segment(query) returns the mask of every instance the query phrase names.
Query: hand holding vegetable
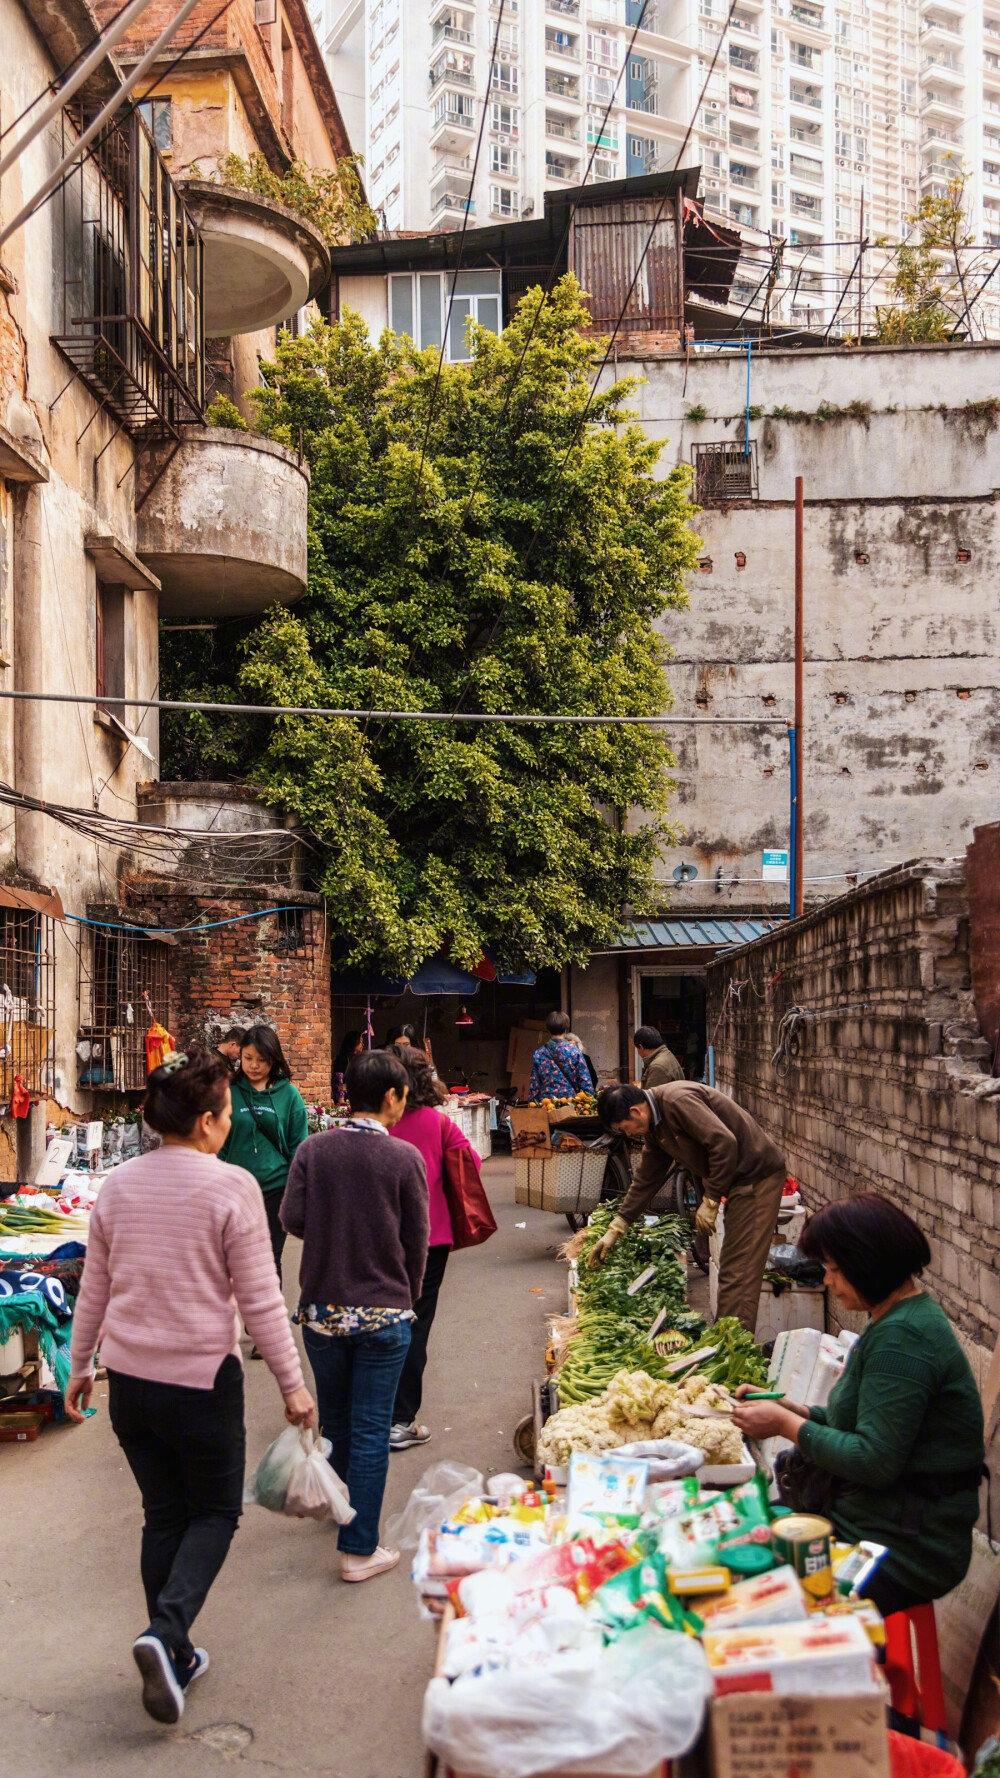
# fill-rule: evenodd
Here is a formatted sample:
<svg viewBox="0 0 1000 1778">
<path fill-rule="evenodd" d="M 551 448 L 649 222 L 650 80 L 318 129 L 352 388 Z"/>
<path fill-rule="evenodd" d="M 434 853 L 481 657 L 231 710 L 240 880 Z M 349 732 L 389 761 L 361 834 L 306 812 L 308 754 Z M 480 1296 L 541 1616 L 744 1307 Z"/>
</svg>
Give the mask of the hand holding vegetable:
<svg viewBox="0 0 1000 1778">
<path fill-rule="evenodd" d="M 608 1254 L 623 1234 L 627 1234 L 629 1226 L 620 1216 L 615 1215 L 607 1230 L 595 1244 L 588 1257 L 588 1265 L 594 1267 L 603 1263 Z"/>
<path fill-rule="evenodd" d="M 705 1237 L 709 1237 L 715 1229 L 719 1210 L 719 1200 L 704 1196 L 696 1211 L 695 1225 L 697 1232 Z"/>
</svg>

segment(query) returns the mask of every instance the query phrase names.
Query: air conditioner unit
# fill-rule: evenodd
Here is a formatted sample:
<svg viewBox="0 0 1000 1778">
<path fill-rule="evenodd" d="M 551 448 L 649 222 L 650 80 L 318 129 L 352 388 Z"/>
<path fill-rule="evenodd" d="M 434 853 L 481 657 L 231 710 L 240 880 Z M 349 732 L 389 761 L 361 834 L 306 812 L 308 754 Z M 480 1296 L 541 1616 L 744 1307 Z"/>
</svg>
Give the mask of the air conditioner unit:
<svg viewBox="0 0 1000 1778">
<path fill-rule="evenodd" d="M 509 144 L 511 139 L 509 133 L 499 133 L 497 136 L 497 140 L 499 144 L 504 145 Z"/>
<path fill-rule="evenodd" d="M 521 212 L 522 216 L 529 216 L 533 214 L 535 206 L 534 200 L 527 200 L 521 208 Z"/>
</svg>

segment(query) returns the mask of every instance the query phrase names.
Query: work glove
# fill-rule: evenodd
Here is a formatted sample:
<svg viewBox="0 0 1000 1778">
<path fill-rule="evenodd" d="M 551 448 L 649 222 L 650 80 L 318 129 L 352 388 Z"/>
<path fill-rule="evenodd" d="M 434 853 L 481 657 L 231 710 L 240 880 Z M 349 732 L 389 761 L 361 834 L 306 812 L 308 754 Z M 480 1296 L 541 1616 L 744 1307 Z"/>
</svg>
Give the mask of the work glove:
<svg viewBox="0 0 1000 1778">
<path fill-rule="evenodd" d="M 622 1235 L 628 1232 L 629 1226 L 620 1215 L 615 1215 L 608 1229 L 595 1245 L 589 1254 L 588 1261 L 589 1266 L 594 1267 L 603 1263 L 608 1254 Z"/>
<path fill-rule="evenodd" d="M 704 1195 L 696 1213 L 695 1224 L 696 1232 L 708 1239 L 715 1229 L 719 1210 L 719 1201 Z"/>
</svg>

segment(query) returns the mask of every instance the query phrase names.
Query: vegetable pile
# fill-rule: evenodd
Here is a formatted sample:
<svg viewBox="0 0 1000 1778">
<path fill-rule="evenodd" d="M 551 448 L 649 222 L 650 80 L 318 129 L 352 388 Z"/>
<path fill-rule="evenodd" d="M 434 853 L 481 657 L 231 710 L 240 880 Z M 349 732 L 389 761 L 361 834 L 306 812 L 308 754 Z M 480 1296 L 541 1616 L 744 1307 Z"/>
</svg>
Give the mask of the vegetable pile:
<svg viewBox="0 0 1000 1778">
<path fill-rule="evenodd" d="M 680 1385 L 656 1378 L 642 1370 L 630 1373 L 622 1369 L 595 1400 L 561 1409 L 543 1426 L 538 1452 L 541 1461 L 554 1467 L 567 1464 L 572 1451 L 600 1452 L 642 1440 L 669 1438 L 681 1440 L 704 1451 L 707 1460 L 715 1464 L 738 1463 L 742 1457 L 742 1437 L 730 1419 L 690 1418 L 686 1412 L 696 1403 L 710 1408 L 725 1398 L 702 1374 L 689 1377 Z"/>
<path fill-rule="evenodd" d="M 686 1276 L 677 1256 L 690 1245 L 690 1227 L 682 1217 L 663 1217 L 654 1225 L 637 1224 L 621 1237 L 601 1267 L 589 1268 L 586 1257 L 608 1227 L 617 1205 L 604 1203 L 595 1210 L 583 1238 L 576 1243 L 579 1259 L 577 1331 L 569 1343 L 559 1378 L 560 1400 L 574 1404 L 588 1400 L 604 1391 L 619 1371 L 644 1371 L 655 1378 L 666 1379 L 666 1363 L 649 1344 L 650 1329 L 662 1309 L 665 1313 L 660 1332 L 677 1330 L 676 1351 L 685 1351 L 691 1335 L 702 1331 L 702 1318 L 686 1307 Z M 628 1288 L 648 1270 L 650 1278 L 631 1296 Z"/>
<path fill-rule="evenodd" d="M 85 1214 L 78 1212 L 61 1213 L 40 1208 L 29 1208 L 17 1202 L 0 1203 L 0 1235 L 51 1234 L 61 1234 L 74 1229 L 86 1229 L 90 1220 Z"/>
</svg>

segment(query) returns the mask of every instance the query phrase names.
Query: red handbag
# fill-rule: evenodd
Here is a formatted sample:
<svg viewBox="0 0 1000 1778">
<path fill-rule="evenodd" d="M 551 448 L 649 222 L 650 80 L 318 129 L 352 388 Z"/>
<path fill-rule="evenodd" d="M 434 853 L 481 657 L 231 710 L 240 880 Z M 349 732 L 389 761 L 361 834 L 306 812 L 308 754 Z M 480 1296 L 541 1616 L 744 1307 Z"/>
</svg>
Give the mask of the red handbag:
<svg viewBox="0 0 1000 1778">
<path fill-rule="evenodd" d="M 443 1156 L 443 1185 L 452 1227 L 454 1250 L 481 1245 L 498 1229 L 481 1178 L 474 1154 L 470 1148 L 463 1146 L 445 1149 Z"/>
</svg>

